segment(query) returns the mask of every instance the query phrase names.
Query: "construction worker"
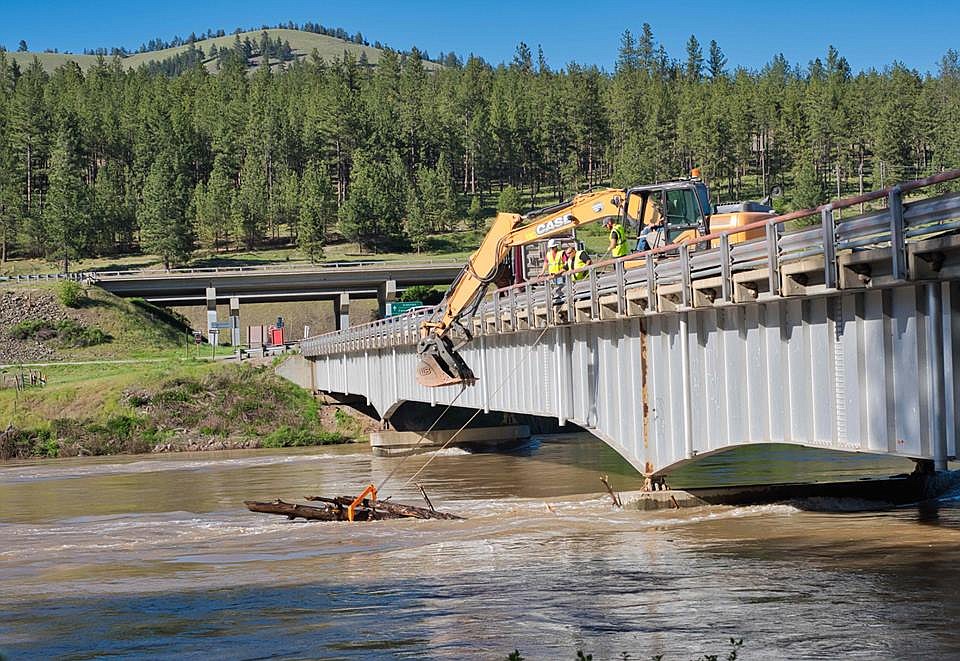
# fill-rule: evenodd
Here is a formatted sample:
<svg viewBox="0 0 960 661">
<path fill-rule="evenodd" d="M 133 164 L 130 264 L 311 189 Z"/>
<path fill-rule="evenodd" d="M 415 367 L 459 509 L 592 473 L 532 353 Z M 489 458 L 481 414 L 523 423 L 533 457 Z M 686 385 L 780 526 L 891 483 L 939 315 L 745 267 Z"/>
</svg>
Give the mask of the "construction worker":
<svg viewBox="0 0 960 661">
<path fill-rule="evenodd" d="M 652 217 L 647 225 L 641 230 L 637 245 L 637 252 L 643 252 L 659 247 L 665 237 L 662 231 L 665 225 L 665 216 L 663 213 L 662 202 L 659 196 L 652 196 L 651 201 L 654 212 Z"/>
<path fill-rule="evenodd" d="M 588 271 L 580 271 L 578 270 L 588 266 L 593 262 L 587 251 L 572 244 L 566 247 L 565 252 L 565 266 L 567 271 L 575 271 L 570 275 L 573 281 L 580 281 L 585 279 L 588 275 Z"/>
<path fill-rule="evenodd" d="M 564 269 L 563 264 L 563 254 L 559 248 L 560 242 L 555 239 L 550 239 L 547 244 L 547 252 L 542 269 L 541 276 L 548 275 L 558 275 L 562 273 Z"/>
<path fill-rule="evenodd" d="M 616 222 L 611 218 L 607 218 L 604 222 L 604 227 L 610 232 L 608 252 L 615 258 L 621 257 L 627 255 L 629 251 L 627 244 L 626 233 L 624 227 L 620 222 Z"/>
<path fill-rule="evenodd" d="M 664 226 L 664 221 L 660 219 L 656 224 L 648 225 L 641 231 L 637 246 L 637 251 L 642 252 L 650 250 L 659 246 L 663 237 L 661 232 Z"/>
</svg>

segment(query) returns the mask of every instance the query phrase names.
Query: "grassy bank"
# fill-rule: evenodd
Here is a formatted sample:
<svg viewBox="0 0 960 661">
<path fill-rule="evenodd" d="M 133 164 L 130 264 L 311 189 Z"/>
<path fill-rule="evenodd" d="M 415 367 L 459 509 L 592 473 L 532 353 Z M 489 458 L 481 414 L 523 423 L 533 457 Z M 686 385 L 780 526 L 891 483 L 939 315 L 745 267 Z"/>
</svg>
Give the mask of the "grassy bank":
<svg viewBox="0 0 960 661">
<path fill-rule="evenodd" d="M 31 370 L 45 382 L 19 390 L 15 379 L 32 371 L 15 366 L 2 369 L 0 381 L 0 459 L 36 456 L 52 457 L 169 451 L 312 445 L 352 441 L 362 437 L 365 425 L 347 409 L 319 405 L 309 393 L 275 375 L 270 365 L 257 366 L 209 361 L 210 347 L 203 346 L 199 358 L 183 318 L 138 301 L 125 301 L 94 287 L 65 306 L 58 286 L 6 288 L 0 301 L 0 311 L 6 317 L 1 331 L 5 345 L 40 348 L 49 365 Z"/>
<path fill-rule="evenodd" d="M 7 431 L 0 435 L 0 458 L 51 457 L 219 449 L 302 446 L 349 442 L 362 437 L 362 424 L 343 409 L 321 407 L 309 393 L 275 375 L 271 367 L 173 360 L 154 363 L 130 364 L 77 365 L 47 368 L 47 386 L 18 391 L 10 388 L 0 392 L 0 417 L 8 421 Z"/>
</svg>

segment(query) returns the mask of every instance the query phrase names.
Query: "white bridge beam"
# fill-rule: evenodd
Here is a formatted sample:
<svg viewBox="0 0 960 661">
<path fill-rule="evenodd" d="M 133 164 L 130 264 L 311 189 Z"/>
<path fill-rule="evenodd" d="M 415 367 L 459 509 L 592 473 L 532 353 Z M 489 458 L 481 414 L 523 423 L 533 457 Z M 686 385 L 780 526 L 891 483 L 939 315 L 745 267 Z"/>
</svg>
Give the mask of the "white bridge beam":
<svg viewBox="0 0 960 661">
<path fill-rule="evenodd" d="M 457 406 L 551 417 L 581 425 L 614 448 L 642 473 L 659 474 L 697 456 L 751 443 L 778 443 L 933 460 L 940 466 L 956 454 L 958 429 L 956 415 L 960 386 L 953 377 L 960 362 L 960 292 L 956 283 L 931 283 L 884 289 L 687 311 L 483 336 L 460 351 L 481 378 L 457 399 Z M 318 390 L 363 395 L 382 414 L 407 401 L 449 404 L 460 388 L 427 389 L 413 380 L 417 358 L 414 344 L 312 357 Z"/>
</svg>

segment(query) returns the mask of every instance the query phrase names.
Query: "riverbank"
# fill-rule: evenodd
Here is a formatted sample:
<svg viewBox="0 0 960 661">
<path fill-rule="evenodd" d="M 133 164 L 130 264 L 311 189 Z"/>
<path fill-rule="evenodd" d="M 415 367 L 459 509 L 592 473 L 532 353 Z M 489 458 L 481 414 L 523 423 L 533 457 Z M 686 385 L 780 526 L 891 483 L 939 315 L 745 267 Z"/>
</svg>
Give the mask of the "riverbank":
<svg viewBox="0 0 960 661">
<path fill-rule="evenodd" d="M 45 362 L 44 367 L 26 368 L 16 366 L 0 369 L 0 459 L 284 447 L 356 442 L 379 425 L 346 407 L 319 404 L 312 395 L 274 374 L 272 365 L 251 366 L 209 361 L 209 346 L 198 353 L 187 326 L 179 316 L 139 301 L 125 301 L 93 286 L 74 293 L 75 299 L 63 296 L 62 284 L 6 288 L 0 294 L 0 332 L 3 336 L 0 363 Z"/>
<path fill-rule="evenodd" d="M 342 407 L 319 404 L 309 393 L 275 375 L 271 367 L 213 363 L 198 361 L 166 361 L 141 364 L 78 365 L 49 368 L 46 373 L 47 385 L 18 392 L 4 391 L 0 399 L 0 410 L 8 424 L 0 436 L 0 458 L 55 457 L 305 446 L 363 441 L 373 423 Z"/>
</svg>

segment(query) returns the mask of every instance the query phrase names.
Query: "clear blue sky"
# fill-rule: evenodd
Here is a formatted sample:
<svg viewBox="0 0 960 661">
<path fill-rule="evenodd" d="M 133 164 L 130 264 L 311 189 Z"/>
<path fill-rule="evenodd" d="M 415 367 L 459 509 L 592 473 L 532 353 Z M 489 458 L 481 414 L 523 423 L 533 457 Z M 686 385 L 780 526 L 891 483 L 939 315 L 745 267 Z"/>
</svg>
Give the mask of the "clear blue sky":
<svg viewBox="0 0 960 661">
<path fill-rule="evenodd" d="M 950 0 L 891 1 L 802 0 L 798 2 L 747 2 L 743 0 L 679 1 L 548 0 L 544 1 L 403 0 L 286 0 L 282 2 L 239 0 L 141 0 L 33 1 L 0 0 L 0 44 L 14 50 L 20 39 L 26 39 L 32 51 L 50 48 L 80 52 L 85 48 L 124 46 L 133 49 L 154 36 L 166 39 L 212 28 L 230 31 L 239 26 L 311 21 L 353 32 L 360 30 L 369 41 L 379 40 L 401 50 L 415 45 L 435 56 L 440 52 L 475 53 L 494 63 L 510 60 L 517 43 L 523 40 L 535 50 L 539 43 L 554 68 L 575 61 L 612 69 L 621 32 L 627 28 L 636 34 L 647 21 L 673 58 L 682 58 L 687 37 L 692 33 L 705 45 L 716 38 L 731 64 L 757 68 L 782 51 L 790 61 L 805 64 L 834 44 L 856 70 L 884 66 L 896 59 L 922 72 L 935 71 L 940 57 L 949 48 L 960 49 L 960 4 Z"/>
</svg>

